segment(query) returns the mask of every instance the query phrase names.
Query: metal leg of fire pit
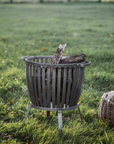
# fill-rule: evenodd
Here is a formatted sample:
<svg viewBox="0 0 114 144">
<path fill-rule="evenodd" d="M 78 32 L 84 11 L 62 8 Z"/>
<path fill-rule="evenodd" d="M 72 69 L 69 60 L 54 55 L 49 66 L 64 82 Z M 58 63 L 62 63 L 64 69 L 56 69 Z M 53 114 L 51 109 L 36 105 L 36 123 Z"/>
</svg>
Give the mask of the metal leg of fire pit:
<svg viewBox="0 0 114 144">
<path fill-rule="evenodd" d="M 29 109 L 27 113 L 23 124 L 25 124 L 25 122 L 28 116 L 31 106 L 30 104 Z"/>
<path fill-rule="evenodd" d="M 50 111 L 47 111 L 47 118 L 49 124 L 50 121 Z"/>
<path fill-rule="evenodd" d="M 60 136 L 62 136 L 62 111 L 60 110 L 58 110 L 58 127 Z"/>
<path fill-rule="evenodd" d="M 83 119 L 79 106 L 78 107 L 80 114 L 82 122 L 83 123 L 84 123 Z"/>
</svg>

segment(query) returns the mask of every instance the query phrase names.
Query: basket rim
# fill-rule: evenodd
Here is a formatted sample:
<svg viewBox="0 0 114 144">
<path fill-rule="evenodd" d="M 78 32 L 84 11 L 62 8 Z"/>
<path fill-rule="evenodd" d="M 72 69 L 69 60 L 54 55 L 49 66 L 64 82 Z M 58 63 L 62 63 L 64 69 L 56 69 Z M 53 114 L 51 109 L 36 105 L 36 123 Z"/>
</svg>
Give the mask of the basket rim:
<svg viewBox="0 0 114 144">
<path fill-rule="evenodd" d="M 30 57 L 26 57 L 25 60 L 27 64 L 35 65 L 39 66 L 43 66 L 46 67 L 44 66 L 49 67 L 60 67 L 58 68 L 65 67 L 72 67 L 76 66 L 83 67 L 90 65 L 92 63 L 89 61 L 90 62 L 86 61 L 79 63 L 63 64 L 55 64 L 43 63 L 33 62 L 29 61 L 32 60 L 34 58 L 53 58 L 53 56 L 28 56 Z M 62 58 L 68 57 L 70 56 L 65 56 Z"/>
</svg>

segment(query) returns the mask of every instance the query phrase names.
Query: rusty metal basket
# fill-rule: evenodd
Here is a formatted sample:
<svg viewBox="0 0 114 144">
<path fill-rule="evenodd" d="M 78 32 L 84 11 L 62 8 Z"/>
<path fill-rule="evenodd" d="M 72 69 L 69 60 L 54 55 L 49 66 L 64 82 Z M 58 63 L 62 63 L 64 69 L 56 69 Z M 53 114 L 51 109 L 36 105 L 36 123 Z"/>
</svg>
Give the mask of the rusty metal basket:
<svg viewBox="0 0 114 144">
<path fill-rule="evenodd" d="M 110 92 L 104 93 L 101 99 L 101 102 L 99 108 L 99 118 L 103 120 L 104 122 L 108 122 L 110 124 L 108 125 L 114 126 L 114 91 L 112 91 Z"/>
<path fill-rule="evenodd" d="M 22 60 L 27 62 L 26 63 L 26 78 L 29 95 L 31 100 L 31 104 L 30 106 L 24 122 L 25 123 L 27 117 L 30 109 L 31 107 L 34 108 L 47 111 L 47 115 L 48 121 L 50 116 L 50 111 L 58 111 L 58 120 L 59 130 L 62 131 L 62 111 L 65 111 L 74 109 L 78 108 L 80 113 L 81 119 L 83 120 L 80 109 L 79 108 L 78 101 L 82 90 L 83 80 L 84 80 L 85 66 L 89 66 L 92 62 L 85 61 L 81 63 L 63 64 L 51 64 L 51 62 L 53 58 L 52 56 L 38 56 L 34 57 L 30 56 L 32 57 L 23 57 Z"/>
</svg>

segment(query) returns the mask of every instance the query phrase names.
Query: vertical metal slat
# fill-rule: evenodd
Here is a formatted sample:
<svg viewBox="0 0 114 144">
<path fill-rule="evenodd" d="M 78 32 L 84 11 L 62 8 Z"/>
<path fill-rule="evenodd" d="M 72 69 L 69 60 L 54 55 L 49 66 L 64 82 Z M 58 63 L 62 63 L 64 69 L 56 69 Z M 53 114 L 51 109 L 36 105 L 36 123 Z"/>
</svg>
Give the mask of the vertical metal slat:
<svg viewBox="0 0 114 144">
<path fill-rule="evenodd" d="M 32 93 L 31 97 L 32 95 L 34 103 L 36 106 L 36 101 L 34 95 L 33 85 L 32 72 L 32 65 L 30 65 L 30 73 L 31 83 Z"/>
<path fill-rule="evenodd" d="M 56 67 L 53 67 L 53 71 L 52 82 L 52 103 L 54 109 L 55 107 L 55 90 L 56 78 Z"/>
<path fill-rule="evenodd" d="M 47 103 L 46 99 L 45 86 L 45 67 L 42 67 L 42 89 L 43 101 L 44 107 L 46 107 L 46 103 Z"/>
<path fill-rule="evenodd" d="M 44 106 L 42 105 L 42 101 L 41 90 L 41 67 L 39 65 L 38 70 L 38 89 L 40 101 L 40 106 Z"/>
<path fill-rule="evenodd" d="M 45 58 L 45 63 L 47 63 L 47 58 Z"/>
<path fill-rule="evenodd" d="M 72 81 L 71 72 L 71 67 L 69 67 L 69 71 L 68 80 L 68 84 L 67 93 L 66 106 L 66 108 L 69 102 L 70 89 Z"/>
<path fill-rule="evenodd" d="M 76 66 L 76 74 L 75 87 L 72 97 L 73 97 L 72 100 L 72 106 L 75 106 L 75 100 L 77 96 L 76 93 L 77 89 L 78 91 L 78 86 L 79 74 L 79 68 L 80 67 Z"/>
<path fill-rule="evenodd" d="M 39 63 L 39 58 L 37 56 L 37 63 Z M 37 66 L 37 73 L 38 71 L 38 64 Z"/>
<path fill-rule="evenodd" d="M 84 78 L 84 74 L 83 71 L 84 73 L 84 68 L 80 67 L 79 70 L 79 79 L 78 86 L 78 90 L 75 102 L 75 105 L 78 101 L 81 93 L 83 83 L 82 83 Z"/>
<path fill-rule="evenodd" d="M 43 58 L 41 58 L 41 63 L 43 63 Z"/>
<path fill-rule="evenodd" d="M 65 100 L 66 88 L 66 82 L 67 70 L 66 66 L 65 65 L 64 70 L 63 80 L 63 84 L 62 97 L 62 109 L 64 106 Z"/>
<path fill-rule="evenodd" d="M 29 71 L 28 73 L 29 75 L 28 79 L 29 83 L 30 98 L 32 99 L 32 103 L 34 103 L 34 98 L 33 97 L 31 84 L 33 83 L 31 81 L 30 70 L 30 64 L 28 69 Z"/>
<path fill-rule="evenodd" d="M 83 82 L 84 82 L 85 72 L 85 67 L 82 67 L 82 79 L 81 90 L 80 88 L 81 92 L 80 93 L 82 92 Z"/>
<path fill-rule="evenodd" d="M 39 58 L 37 58 L 37 63 L 39 63 Z"/>
<path fill-rule="evenodd" d="M 33 102 L 33 98 L 31 96 L 30 86 L 29 75 L 29 64 L 26 63 L 26 77 L 28 90 L 29 95 L 32 102 Z"/>
<path fill-rule="evenodd" d="M 57 90 L 57 108 L 61 107 L 60 106 L 60 94 L 61 82 L 61 68 L 58 68 L 58 77 Z"/>
<path fill-rule="evenodd" d="M 50 58 L 50 65 L 52 61 L 52 58 Z"/>
<path fill-rule="evenodd" d="M 51 99 L 50 94 L 51 94 L 50 89 L 50 67 L 47 67 L 47 99 L 48 107 L 50 107 L 50 97 Z"/>
<path fill-rule="evenodd" d="M 76 72 L 76 66 L 74 66 L 73 69 L 73 80 L 72 84 L 73 82 L 72 87 L 71 94 L 70 105 L 68 106 L 74 106 L 72 105 L 73 103 L 73 99 L 74 93 L 76 86 L 76 77 L 77 73 L 76 75 L 77 70 Z"/>
<path fill-rule="evenodd" d="M 81 80 L 81 75 L 80 66 L 78 69 L 78 76 L 77 89 L 75 90 L 75 94 L 74 105 L 78 104 L 77 103 L 77 100 L 79 96 L 78 94 L 79 92 Z"/>
<path fill-rule="evenodd" d="M 38 102 L 38 97 L 36 87 L 36 79 L 37 79 L 35 70 L 35 66 L 33 64 L 33 71 L 34 83 L 34 89 L 35 93 L 33 94 L 35 94 L 36 104 L 39 105 Z"/>
</svg>

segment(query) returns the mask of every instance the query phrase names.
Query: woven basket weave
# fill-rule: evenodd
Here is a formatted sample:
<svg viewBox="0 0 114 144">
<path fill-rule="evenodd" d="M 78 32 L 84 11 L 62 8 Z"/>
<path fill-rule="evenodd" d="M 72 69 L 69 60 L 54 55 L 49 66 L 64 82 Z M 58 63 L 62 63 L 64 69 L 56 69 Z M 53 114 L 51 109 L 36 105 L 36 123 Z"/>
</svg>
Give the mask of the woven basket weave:
<svg viewBox="0 0 114 144">
<path fill-rule="evenodd" d="M 114 91 L 112 91 L 110 92 L 104 93 L 101 99 L 101 102 L 99 108 L 99 118 L 103 120 L 104 122 L 108 122 L 110 124 L 108 125 L 114 126 Z"/>
</svg>

